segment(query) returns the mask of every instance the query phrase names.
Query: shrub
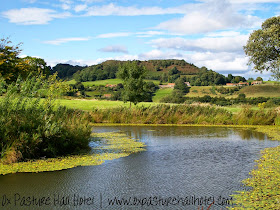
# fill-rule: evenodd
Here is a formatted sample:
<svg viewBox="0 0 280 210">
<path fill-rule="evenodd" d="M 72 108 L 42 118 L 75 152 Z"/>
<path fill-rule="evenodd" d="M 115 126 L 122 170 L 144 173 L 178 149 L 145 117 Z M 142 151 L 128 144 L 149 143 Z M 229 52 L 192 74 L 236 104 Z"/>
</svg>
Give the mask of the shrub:
<svg viewBox="0 0 280 210">
<path fill-rule="evenodd" d="M 91 130 L 88 124 L 89 119 L 89 115 L 80 111 L 71 110 L 61 106 L 55 107 L 53 98 L 55 94 L 54 88 L 59 86 L 56 80 L 52 77 L 47 81 L 41 78 L 30 77 L 24 81 L 18 79 L 16 83 L 9 85 L 7 92 L 4 97 L 0 99 L 0 156 L 2 162 L 8 163 L 43 157 L 55 157 L 80 152 L 89 148 L 88 146 Z M 38 88 L 45 88 L 48 86 L 49 92 L 48 97 L 44 100 L 39 97 L 38 92 Z M 36 98 L 31 96 L 37 96 Z"/>
</svg>

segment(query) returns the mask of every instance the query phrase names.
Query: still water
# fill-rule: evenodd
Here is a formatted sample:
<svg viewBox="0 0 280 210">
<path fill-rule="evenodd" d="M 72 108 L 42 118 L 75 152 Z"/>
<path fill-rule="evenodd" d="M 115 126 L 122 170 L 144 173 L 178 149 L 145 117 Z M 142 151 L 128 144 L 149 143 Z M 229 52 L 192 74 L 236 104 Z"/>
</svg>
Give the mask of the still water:
<svg viewBox="0 0 280 210">
<path fill-rule="evenodd" d="M 226 203 L 230 199 L 230 195 L 236 191 L 244 189 L 240 181 L 249 177 L 248 173 L 254 168 L 255 162 L 260 156 L 260 150 L 269 147 L 279 146 L 279 141 L 271 141 L 263 134 L 249 130 L 234 128 L 204 127 L 168 127 L 115 126 L 113 127 L 95 127 L 93 132 L 109 132 L 116 131 L 125 133 L 144 142 L 147 146 L 146 151 L 115 160 L 107 161 L 103 164 L 98 166 L 79 167 L 62 171 L 38 173 L 22 173 L 0 176 L 0 209 L 198 209 L 199 205 L 206 207 L 215 199 L 215 204 L 210 209 L 225 209 Z M 122 203 L 127 201 L 129 205 Z"/>
</svg>

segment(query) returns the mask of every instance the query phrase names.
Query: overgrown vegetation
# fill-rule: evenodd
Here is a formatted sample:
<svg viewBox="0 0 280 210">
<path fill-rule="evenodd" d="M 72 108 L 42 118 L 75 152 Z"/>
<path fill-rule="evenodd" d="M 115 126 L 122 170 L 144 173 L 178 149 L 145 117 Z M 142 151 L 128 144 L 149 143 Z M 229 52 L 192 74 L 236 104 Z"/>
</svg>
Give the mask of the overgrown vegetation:
<svg viewBox="0 0 280 210">
<path fill-rule="evenodd" d="M 86 151 L 89 147 L 88 145 L 91 129 L 88 123 L 88 115 L 80 111 L 71 110 L 64 107 L 55 107 L 54 100 L 57 95 L 65 91 L 68 87 L 56 79 L 54 74 L 47 79 L 42 76 L 30 76 L 25 80 L 18 78 L 17 81 L 8 85 L 6 94 L 0 99 L 0 155 L 2 163 L 10 163 L 45 157 L 54 157 Z M 42 96 L 46 97 L 45 101 L 41 101 Z"/>
<path fill-rule="evenodd" d="M 91 154 L 80 155 L 76 155 L 64 157 L 56 158 L 50 158 L 45 160 L 27 161 L 28 162 L 13 163 L 8 165 L 0 162 L 0 174 L 5 174 L 21 172 L 32 172 L 53 171 L 58 170 L 67 169 L 79 166 L 100 165 L 106 160 L 110 160 L 131 155 L 129 154 L 144 151 L 145 144 L 138 141 L 121 133 L 111 133 L 107 132 L 105 133 L 96 133 L 92 134 L 92 138 L 96 141 L 101 141 L 102 143 L 100 147 L 93 148 L 93 150 L 98 151 Z"/>
<path fill-rule="evenodd" d="M 136 124 L 194 124 L 223 125 L 280 125 L 280 117 L 278 109 L 273 109 L 266 111 L 262 109 L 258 110 L 253 110 L 246 106 L 245 106 L 240 113 L 234 114 L 224 109 L 211 106 L 187 105 L 167 105 L 159 104 L 161 105 L 146 107 L 142 106 L 134 107 L 135 108 L 122 107 L 103 109 L 96 109 L 90 113 L 92 118 L 92 123 L 113 123 Z"/>
</svg>

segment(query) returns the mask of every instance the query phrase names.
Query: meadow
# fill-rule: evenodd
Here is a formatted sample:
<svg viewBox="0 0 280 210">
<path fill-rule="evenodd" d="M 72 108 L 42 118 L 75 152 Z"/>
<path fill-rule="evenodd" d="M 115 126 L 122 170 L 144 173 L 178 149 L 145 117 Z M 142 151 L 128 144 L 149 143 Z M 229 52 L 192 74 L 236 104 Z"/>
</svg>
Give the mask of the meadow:
<svg viewBox="0 0 280 210">
<path fill-rule="evenodd" d="M 115 78 L 116 79 L 112 79 L 100 80 L 94 81 L 82 82 L 82 84 L 86 87 L 90 87 L 94 85 L 97 86 L 102 85 L 106 86 L 105 85 L 109 84 L 116 85 L 123 82 L 121 79 Z M 153 82 L 158 85 L 159 84 L 159 80 L 144 80 L 147 82 Z M 77 82 L 73 79 L 66 82 L 68 84 L 74 84 Z"/>
<path fill-rule="evenodd" d="M 103 109 L 121 107 L 129 107 L 130 105 L 129 103 L 125 103 L 121 101 L 114 101 L 102 100 L 98 100 L 92 99 L 94 100 L 78 99 L 70 99 L 72 100 L 66 99 L 57 99 L 56 102 L 57 105 L 66 106 L 67 108 L 80 109 L 78 110 L 90 111 L 96 109 Z M 142 106 L 146 107 L 153 106 L 157 105 L 159 103 L 147 102 L 142 102 L 136 105 L 137 106 Z M 134 103 L 130 106 L 135 107 Z"/>
</svg>

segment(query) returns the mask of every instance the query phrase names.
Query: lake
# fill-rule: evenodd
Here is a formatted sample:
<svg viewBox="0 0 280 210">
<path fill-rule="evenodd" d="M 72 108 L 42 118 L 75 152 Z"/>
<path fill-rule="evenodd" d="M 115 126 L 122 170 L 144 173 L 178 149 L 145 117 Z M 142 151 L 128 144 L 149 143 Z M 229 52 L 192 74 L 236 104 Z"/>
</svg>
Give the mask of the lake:
<svg viewBox="0 0 280 210">
<path fill-rule="evenodd" d="M 239 190 L 245 190 L 240 181 L 249 177 L 249 172 L 253 169 L 255 164 L 254 160 L 259 159 L 261 150 L 268 147 L 274 147 L 279 145 L 279 141 L 270 141 L 266 135 L 248 129 L 216 127 L 158 126 L 113 126 L 109 127 L 94 127 L 92 132 L 122 132 L 147 144 L 146 151 L 130 155 L 130 156 L 109 161 L 97 166 L 79 167 L 62 171 L 38 173 L 22 173 L 0 176 L 0 208 L 7 209 L 197 209 L 200 205 L 205 208 L 215 200 L 215 204 L 210 209 L 225 209 L 231 198 L 230 195 Z"/>
</svg>

